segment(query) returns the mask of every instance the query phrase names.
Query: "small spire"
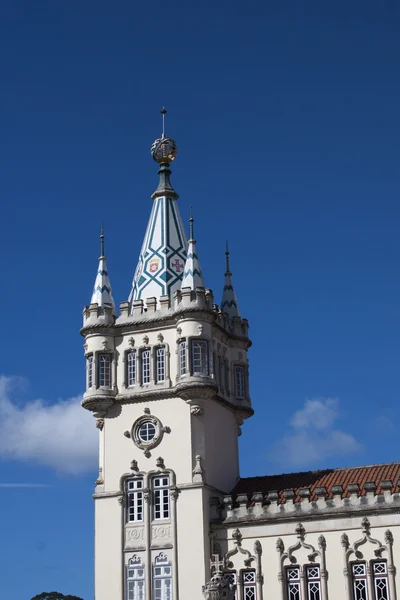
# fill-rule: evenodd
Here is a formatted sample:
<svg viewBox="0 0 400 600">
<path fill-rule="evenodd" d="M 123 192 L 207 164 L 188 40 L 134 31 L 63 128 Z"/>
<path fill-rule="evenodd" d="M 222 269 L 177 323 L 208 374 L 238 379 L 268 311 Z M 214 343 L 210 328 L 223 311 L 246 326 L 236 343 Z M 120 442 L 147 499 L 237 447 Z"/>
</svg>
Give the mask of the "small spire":
<svg viewBox="0 0 400 600">
<path fill-rule="evenodd" d="M 226 249 L 225 253 L 226 261 L 226 266 L 225 279 L 221 303 L 221 310 L 227 313 L 231 317 L 240 317 L 240 314 L 237 300 L 232 281 L 232 274 L 230 270 L 229 254 L 228 241 L 226 241 Z"/>
<path fill-rule="evenodd" d="M 115 313 L 115 303 L 112 294 L 111 286 L 108 275 L 105 253 L 104 252 L 104 225 L 102 221 L 101 226 L 100 241 L 101 239 L 101 254 L 99 258 L 99 264 L 91 300 L 91 304 L 96 303 L 103 309 L 105 305 L 112 306 L 114 315 Z"/>
<path fill-rule="evenodd" d="M 195 242 L 194 233 L 194 219 L 192 215 L 192 207 L 190 207 L 190 216 L 189 220 L 190 226 L 190 237 L 189 241 L 191 241 Z"/>
<path fill-rule="evenodd" d="M 167 112 L 167 110 L 163 107 L 160 111 L 162 115 L 162 138 L 165 138 L 165 116 Z"/>
<path fill-rule="evenodd" d="M 226 259 L 226 270 L 225 274 L 227 277 L 227 275 L 231 276 L 233 274 L 230 272 L 229 257 L 230 252 L 229 254 L 228 240 L 226 240 L 226 249 L 225 253 Z"/>
<path fill-rule="evenodd" d="M 190 208 L 190 238 L 188 244 L 188 251 L 184 271 L 182 283 L 182 288 L 189 287 L 193 290 L 198 287 L 205 288 L 205 285 L 199 261 L 196 250 L 196 242 L 194 238 L 194 219 L 192 213 L 192 208 Z"/>
<path fill-rule="evenodd" d="M 105 257 L 104 246 L 104 223 L 102 220 L 101 225 L 101 232 L 100 236 L 101 244 L 101 251 L 100 258 L 101 258 Z"/>
</svg>

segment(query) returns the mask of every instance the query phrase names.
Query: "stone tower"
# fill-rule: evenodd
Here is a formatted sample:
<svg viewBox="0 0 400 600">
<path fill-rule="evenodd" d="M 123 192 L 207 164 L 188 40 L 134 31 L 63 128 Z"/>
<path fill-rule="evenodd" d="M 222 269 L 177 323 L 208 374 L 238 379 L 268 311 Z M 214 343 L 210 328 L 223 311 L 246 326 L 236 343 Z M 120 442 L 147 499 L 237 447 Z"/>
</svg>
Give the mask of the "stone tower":
<svg viewBox="0 0 400 600">
<path fill-rule="evenodd" d="M 164 134 L 152 145 L 152 156 L 159 166 L 159 184 L 152 196 L 153 204 L 128 302 L 120 303 L 120 315 L 116 314 L 104 253 L 104 235 L 101 239 L 101 255 L 91 303 L 84 309 L 82 334 L 85 338 L 86 388 L 82 405 L 94 414 L 99 432 L 99 472 L 95 490 L 95 600 L 182 600 L 202 598 L 201 589 L 209 578 L 210 549 L 209 528 L 210 498 L 220 493 L 229 493 L 239 478 L 238 437 L 243 420 L 253 414 L 249 394 L 247 352 L 250 345 L 247 321 L 240 317 L 231 278 L 228 253 L 222 310 L 215 304 L 211 290 L 206 289 L 197 253 L 192 215 L 190 221 L 190 237 L 187 241 L 177 202 L 178 196 L 170 182 L 170 165 L 177 153 L 175 142 Z"/>
</svg>

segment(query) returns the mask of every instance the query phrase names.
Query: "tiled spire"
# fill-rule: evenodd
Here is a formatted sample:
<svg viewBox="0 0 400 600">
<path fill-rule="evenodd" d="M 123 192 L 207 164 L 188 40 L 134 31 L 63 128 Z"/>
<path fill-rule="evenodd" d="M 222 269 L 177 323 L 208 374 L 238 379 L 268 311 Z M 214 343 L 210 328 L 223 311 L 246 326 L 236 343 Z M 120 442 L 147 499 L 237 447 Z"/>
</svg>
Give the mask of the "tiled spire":
<svg viewBox="0 0 400 600">
<path fill-rule="evenodd" d="M 113 299 L 111 286 L 108 275 L 106 260 L 104 253 L 104 230 L 102 224 L 100 237 L 101 241 L 101 254 L 99 258 L 99 264 L 94 286 L 91 303 L 97 303 L 99 307 L 103 307 L 106 305 L 112 306 L 115 315 L 115 304 Z"/>
<path fill-rule="evenodd" d="M 231 317 L 240 317 L 240 313 L 236 296 L 233 286 L 231 276 L 232 278 L 232 273 L 230 271 L 228 242 L 226 242 L 226 265 L 225 280 L 222 297 L 221 304 L 221 310 L 227 313 Z"/>
<path fill-rule="evenodd" d="M 197 287 L 205 288 L 204 280 L 196 251 L 196 241 L 194 238 L 194 220 L 192 216 L 192 211 L 190 211 L 190 238 L 188 244 L 188 249 L 182 284 L 182 288 L 189 287 L 194 290 Z"/>
<path fill-rule="evenodd" d="M 177 202 L 178 195 L 173 188 L 170 181 L 170 163 L 176 158 L 177 148 L 175 143 L 171 138 L 165 137 L 164 128 L 162 136 L 153 143 L 151 151 L 152 157 L 159 165 L 159 184 L 152 196 L 153 200 L 153 205 L 134 276 L 129 300 L 132 309 L 133 302 L 140 299 L 145 300 L 151 297 L 159 298 L 165 295 L 172 297 L 175 291 L 181 287 L 187 252 L 188 243 Z M 166 111 L 163 109 L 162 113 L 164 117 Z"/>
</svg>

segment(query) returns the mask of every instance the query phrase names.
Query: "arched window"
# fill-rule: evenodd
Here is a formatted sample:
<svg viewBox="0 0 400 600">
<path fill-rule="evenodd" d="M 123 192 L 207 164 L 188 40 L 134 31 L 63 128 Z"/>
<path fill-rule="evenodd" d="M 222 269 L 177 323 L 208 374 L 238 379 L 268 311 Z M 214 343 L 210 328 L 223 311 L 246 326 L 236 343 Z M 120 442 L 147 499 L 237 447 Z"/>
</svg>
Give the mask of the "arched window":
<svg viewBox="0 0 400 600">
<path fill-rule="evenodd" d="M 145 600 L 145 571 L 144 567 L 141 563 L 140 558 L 135 555 L 128 561 L 128 565 L 126 570 L 127 574 L 127 600 Z"/>
<path fill-rule="evenodd" d="M 153 567 L 153 596 L 154 600 L 172 600 L 172 568 L 165 553 L 161 552 L 155 559 L 155 563 Z"/>
</svg>

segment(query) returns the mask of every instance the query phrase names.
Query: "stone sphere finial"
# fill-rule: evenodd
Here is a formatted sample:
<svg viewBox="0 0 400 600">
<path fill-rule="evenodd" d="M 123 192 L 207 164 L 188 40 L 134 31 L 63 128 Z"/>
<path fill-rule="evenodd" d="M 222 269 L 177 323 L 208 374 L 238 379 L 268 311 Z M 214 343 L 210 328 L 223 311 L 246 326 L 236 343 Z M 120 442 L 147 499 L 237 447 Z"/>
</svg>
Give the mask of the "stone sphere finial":
<svg viewBox="0 0 400 600">
<path fill-rule="evenodd" d="M 175 160 L 177 153 L 177 146 L 174 140 L 170 138 L 164 136 L 155 140 L 151 147 L 151 153 L 154 160 L 159 164 L 165 163 L 169 164 Z"/>
</svg>

